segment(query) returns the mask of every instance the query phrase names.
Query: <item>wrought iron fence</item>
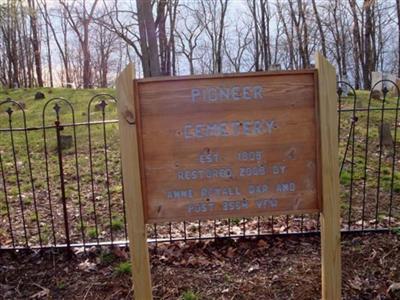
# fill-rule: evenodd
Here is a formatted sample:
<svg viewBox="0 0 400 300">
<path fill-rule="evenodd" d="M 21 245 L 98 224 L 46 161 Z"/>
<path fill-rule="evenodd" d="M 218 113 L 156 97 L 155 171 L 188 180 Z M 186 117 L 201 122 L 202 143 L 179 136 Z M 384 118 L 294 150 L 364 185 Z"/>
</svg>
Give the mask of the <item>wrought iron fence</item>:
<svg viewBox="0 0 400 300">
<path fill-rule="evenodd" d="M 33 99 L 29 102 L 34 108 L 25 107 L 27 103 L 10 99 L 0 102 L 0 211 L 0 249 L 40 248 L 53 247 L 83 247 L 95 245 L 127 244 L 125 204 L 124 203 L 115 98 L 108 94 L 97 94 L 86 103 L 82 100 L 72 102 L 62 98 L 51 98 L 41 108 Z M 375 85 L 370 93 L 355 90 L 346 82 L 338 82 L 338 100 L 341 198 L 342 228 L 343 232 L 358 232 L 387 230 L 400 226 L 400 177 L 398 149 L 399 105 L 399 88 L 394 82 L 383 80 Z M 172 223 L 148 225 L 149 242 L 170 242 L 179 240 L 210 239 L 230 237 L 319 233 L 319 218 L 317 214 L 306 215 L 262 217 Z"/>
</svg>

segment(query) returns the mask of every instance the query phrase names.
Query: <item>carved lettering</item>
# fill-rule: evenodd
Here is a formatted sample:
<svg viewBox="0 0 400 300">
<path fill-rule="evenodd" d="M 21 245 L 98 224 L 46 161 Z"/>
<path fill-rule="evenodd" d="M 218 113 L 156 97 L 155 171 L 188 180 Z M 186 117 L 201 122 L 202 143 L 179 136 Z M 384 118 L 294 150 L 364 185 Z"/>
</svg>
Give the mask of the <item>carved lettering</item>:
<svg viewBox="0 0 400 300">
<path fill-rule="evenodd" d="M 258 166 L 254 167 L 240 167 L 240 169 L 239 176 L 243 177 L 252 176 L 262 176 L 266 174 L 266 170 L 264 166 Z"/>
<path fill-rule="evenodd" d="M 272 169 L 272 174 L 276 175 L 283 174 L 286 172 L 286 166 L 284 165 L 274 165 L 270 168 Z"/>
<path fill-rule="evenodd" d="M 241 200 L 223 201 L 222 207 L 224 211 L 240 210 L 249 208 L 249 205 L 248 200 L 245 199 Z"/>
<path fill-rule="evenodd" d="M 277 128 L 277 126 L 274 120 L 244 120 L 242 121 L 225 121 L 214 123 L 206 123 L 188 124 L 184 125 L 183 130 L 183 135 L 185 139 L 200 138 L 214 137 L 225 136 L 238 136 L 242 135 L 246 136 L 269 135 L 273 133 L 273 130 Z"/>
<path fill-rule="evenodd" d="M 232 172 L 231 168 L 218 168 L 214 169 L 200 169 L 186 170 L 182 170 L 177 172 L 177 179 L 180 180 L 195 180 L 202 179 L 223 178 L 229 178 L 232 176 Z"/>
<path fill-rule="evenodd" d="M 240 187 L 235 186 L 233 187 L 202 187 L 200 190 L 201 197 L 210 197 L 217 196 L 215 197 L 224 196 L 237 196 L 241 195 L 239 188 Z"/>
<path fill-rule="evenodd" d="M 260 161 L 262 158 L 262 151 L 242 151 L 244 152 L 239 152 L 237 158 L 238 156 L 238 160 L 243 161 Z"/>
<path fill-rule="evenodd" d="M 257 100 L 263 98 L 262 92 L 263 90 L 262 86 L 234 86 L 230 87 L 218 87 L 196 88 L 192 88 L 191 93 L 191 99 L 193 103 L 202 102 L 210 102 L 210 103 L 222 101 Z"/>
<path fill-rule="evenodd" d="M 255 201 L 256 208 L 260 209 L 271 208 L 276 208 L 278 204 L 278 203 L 277 199 L 259 199 Z"/>
<path fill-rule="evenodd" d="M 276 189 L 277 192 L 294 192 L 296 190 L 296 186 L 295 183 L 291 182 L 287 182 L 289 183 L 283 183 L 277 184 Z"/>
<path fill-rule="evenodd" d="M 219 161 L 219 154 L 217 153 L 204 153 L 199 155 L 199 162 L 203 164 L 205 164 L 217 162 Z"/>
<path fill-rule="evenodd" d="M 176 199 L 189 198 L 193 198 L 193 193 L 192 189 L 186 189 L 184 190 L 176 190 L 168 191 L 167 194 L 167 198 L 170 199 Z"/>
<path fill-rule="evenodd" d="M 248 187 L 248 191 L 250 195 L 257 194 L 259 194 L 268 192 L 268 185 L 266 184 L 263 184 L 259 185 L 249 185 Z"/>
<path fill-rule="evenodd" d="M 199 203 L 191 203 L 187 205 L 187 211 L 189 214 L 192 213 L 204 213 L 213 211 L 215 208 L 215 203 L 213 202 L 201 202 Z"/>
</svg>

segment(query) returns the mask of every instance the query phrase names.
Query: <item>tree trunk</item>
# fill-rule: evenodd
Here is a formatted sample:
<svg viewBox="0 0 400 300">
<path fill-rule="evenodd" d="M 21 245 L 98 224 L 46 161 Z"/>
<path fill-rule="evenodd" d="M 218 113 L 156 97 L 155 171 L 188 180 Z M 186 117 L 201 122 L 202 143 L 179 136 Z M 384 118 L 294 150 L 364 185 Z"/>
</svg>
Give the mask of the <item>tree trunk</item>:
<svg viewBox="0 0 400 300">
<path fill-rule="evenodd" d="M 30 22 L 32 34 L 31 42 L 34 53 L 35 64 L 36 70 L 36 75 L 37 83 L 39 87 L 43 87 L 42 67 L 41 63 L 40 42 L 38 38 L 37 25 L 37 13 L 34 0 L 28 0 L 28 5 L 30 9 Z"/>
<path fill-rule="evenodd" d="M 255 71 L 259 71 L 260 70 L 259 63 L 259 36 L 257 15 L 256 4 L 256 0 L 253 0 L 252 5 L 252 9 L 251 7 L 253 17 L 254 25 L 254 32 L 255 36 L 254 40 L 255 42 L 255 52 L 254 61 Z"/>
<path fill-rule="evenodd" d="M 349 0 L 350 5 L 353 18 L 353 32 L 352 30 L 353 38 L 353 55 L 355 70 L 355 75 L 354 73 L 355 80 L 355 84 L 354 88 L 359 90 L 361 81 L 360 78 L 360 64 L 362 63 L 361 44 L 360 32 L 358 19 L 356 7 L 356 0 Z"/>
<path fill-rule="evenodd" d="M 45 17 L 44 15 L 45 21 L 46 40 L 47 52 L 47 56 L 49 73 L 50 81 L 50 87 L 52 87 L 54 86 L 53 77 L 52 62 L 51 55 L 50 43 L 49 26 L 47 21 L 48 17 L 48 15 L 46 15 Z M 46 2 L 44 2 L 45 8 L 46 13 L 47 13 L 47 9 Z M 40 5 L 39 6 L 40 8 Z M 43 12 L 42 13 L 43 15 Z"/>
<path fill-rule="evenodd" d="M 398 70 L 397 71 L 398 77 L 400 77 L 400 0 L 396 0 L 396 5 L 397 15 L 398 25 L 397 23 L 398 29 L 398 47 L 397 51 L 398 59 L 398 67 L 397 65 Z"/>
<path fill-rule="evenodd" d="M 154 18 L 153 19 L 152 9 L 150 1 L 146 0 L 136 0 L 137 5 L 139 28 L 140 39 L 140 43 L 142 55 L 142 62 L 144 75 L 145 77 L 160 76 L 160 69 L 159 54 L 158 49 L 156 32 Z"/>
<path fill-rule="evenodd" d="M 373 5 L 372 1 L 364 0 L 365 17 L 364 46 L 364 50 L 365 60 L 363 66 L 363 71 L 364 89 L 371 89 L 371 74 L 373 67 L 373 57 L 372 44 L 371 46 L 372 40 L 372 30 L 373 32 L 372 23 L 372 5 Z"/>
<path fill-rule="evenodd" d="M 322 53 L 324 57 L 327 57 L 326 45 L 325 36 L 323 29 L 321 20 L 316 4 L 315 0 L 312 0 L 312 2 L 314 13 L 316 20 L 320 37 L 321 47 Z"/>
</svg>

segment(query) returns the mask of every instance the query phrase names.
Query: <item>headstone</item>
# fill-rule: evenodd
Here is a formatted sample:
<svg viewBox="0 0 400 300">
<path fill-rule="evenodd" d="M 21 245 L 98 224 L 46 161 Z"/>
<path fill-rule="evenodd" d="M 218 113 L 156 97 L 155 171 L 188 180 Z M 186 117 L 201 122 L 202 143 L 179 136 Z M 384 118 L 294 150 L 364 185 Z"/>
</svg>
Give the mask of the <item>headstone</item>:
<svg viewBox="0 0 400 300">
<path fill-rule="evenodd" d="M 103 105 L 100 101 L 99 103 L 95 104 L 94 109 L 94 111 L 102 111 L 103 109 Z"/>
<path fill-rule="evenodd" d="M 72 135 L 60 135 L 60 145 L 62 150 L 67 149 L 72 147 L 73 142 Z"/>
<path fill-rule="evenodd" d="M 392 97 L 396 97 L 400 96 L 399 92 L 400 88 L 400 79 L 398 78 L 396 78 L 396 82 L 395 80 L 396 86 L 393 86 L 393 87 L 390 94 Z M 397 85 L 397 89 L 396 87 Z"/>
<path fill-rule="evenodd" d="M 34 97 L 34 100 L 40 100 L 45 99 L 45 96 L 43 92 L 38 91 L 38 93 L 37 91 Z"/>
<path fill-rule="evenodd" d="M 345 84 L 341 84 L 343 85 L 340 85 L 342 92 L 341 96 L 344 97 L 348 97 L 349 95 L 349 89 L 350 91 L 349 85 Z M 349 81 L 347 76 L 345 75 L 342 76 L 342 81 L 348 83 Z"/>
<path fill-rule="evenodd" d="M 394 86 L 392 82 L 396 83 L 397 79 L 397 78 L 394 74 L 388 73 L 383 73 L 382 79 L 384 80 L 388 80 L 389 81 L 385 82 L 384 83 L 389 90 L 391 90 L 393 87 Z"/>
<path fill-rule="evenodd" d="M 281 64 L 272 64 L 269 69 L 271 71 L 280 71 L 281 69 Z"/>
<path fill-rule="evenodd" d="M 377 100 L 381 100 L 383 98 L 383 94 L 382 94 L 381 90 L 375 89 L 371 91 L 371 99 Z"/>
<path fill-rule="evenodd" d="M 380 126 L 379 135 L 380 133 L 380 140 L 382 140 L 382 146 L 390 150 L 393 148 L 393 139 L 391 133 L 391 127 L 389 123 L 385 122 Z"/>
<path fill-rule="evenodd" d="M 382 90 L 384 86 L 393 94 L 393 93 L 395 89 L 393 82 L 397 84 L 397 79 L 396 75 L 390 73 L 372 72 L 371 73 L 371 87 L 372 89 L 381 91 Z M 384 82 L 379 82 L 379 81 L 383 81 Z"/>
<path fill-rule="evenodd" d="M 371 88 L 373 88 L 373 90 L 377 90 L 380 91 L 382 90 L 382 86 L 381 83 L 377 84 L 378 82 L 382 80 L 383 77 L 381 72 L 371 72 Z"/>
</svg>

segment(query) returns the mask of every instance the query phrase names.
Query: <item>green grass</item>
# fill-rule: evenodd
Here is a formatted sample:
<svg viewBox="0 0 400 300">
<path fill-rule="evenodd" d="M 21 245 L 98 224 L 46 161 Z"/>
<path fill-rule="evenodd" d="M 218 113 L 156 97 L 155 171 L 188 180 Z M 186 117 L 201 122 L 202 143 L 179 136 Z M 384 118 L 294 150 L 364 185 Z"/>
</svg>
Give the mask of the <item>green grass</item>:
<svg viewBox="0 0 400 300">
<path fill-rule="evenodd" d="M 96 100 L 92 103 L 90 114 L 87 113 L 88 105 L 91 98 L 97 94 L 102 93 L 115 94 L 114 89 L 94 89 L 90 90 L 57 88 L 44 88 L 40 89 L 36 88 L 34 89 L 0 90 L 0 102 L 9 98 L 16 101 L 23 101 L 26 106 L 25 112 L 26 118 L 26 123 L 28 127 L 35 127 L 40 126 L 44 123 L 46 125 L 53 125 L 56 118 L 56 114 L 53 108 L 56 102 L 60 105 L 60 120 L 62 124 L 72 123 L 74 117 L 77 123 L 87 121 L 89 116 L 91 120 L 101 120 L 103 114 L 99 111 L 94 111 L 94 106 L 101 100 Z M 8 128 L 8 116 L 4 111 L 10 107 L 13 109 L 12 118 L 12 126 L 16 128 L 24 125 L 22 112 L 13 107 L 11 103 L 0 106 L 0 128 Z M 28 136 L 30 142 L 31 150 L 38 151 L 43 151 L 43 132 L 39 130 L 30 132 Z M 106 107 L 106 119 L 113 119 L 117 118 L 116 105 L 111 102 Z M 76 129 L 77 140 L 88 138 L 88 128 L 83 126 Z M 73 107 L 74 113 L 68 105 L 63 101 L 51 101 L 47 106 L 43 116 L 43 110 L 47 101 L 54 98 L 63 98 L 68 100 Z M 96 140 L 98 136 L 102 134 L 102 130 L 101 126 L 93 126 L 92 135 L 93 139 Z M 15 145 L 24 144 L 24 134 L 15 134 Z M 34 96 L 37 91 L 43 91 L 47 99 L 39 100 L 34 100 Z M 55 140 L 54 129 L 46 131 L 49 140 Z M 62 134 L 74 135 L 72 128 L 65 128 Z M 0 144 L 6 146 L 10 141 L 5 137 Z M 50 142 L 49 149 L 55 149 L 55 142 Z M 107 132 L 111 133 L 117 128 L 113 128 Z"/>
<path fill-rule="evenodd" d="M 114 270 L 115 274 L 119 276 L 124 275 L 130 275 L 131 273 L 131 263 L 126 261 L 127 262 L 122 262 L 115 266 Z"/>
<path fill-rule="evenodd" d="M 112 223 L 111 226 L 114 231 L 118 231 L 123 229 L 124 227 L 124 223 L 123 219 L 119 217 L 116 217 L 112 219 Z"/>
<path fill-rule="evenodd" d="M 106 187 L 103 125 L 90 126 L 92 157 L 92 168 L 90 168 L 89 151 L 89 129 L 87 125 L 72 127 L 64 127 L 60 134 L 76 136 L 76 143 L 78 155 L 77 160 L 80 182 L 80 200 L 78 196 L 77 175 L 74 145 L 62 151 L 69 217 L 74 220 L 71 226 L 75 232 L 74 238 L 79 237 L 82 225 L 89 240 L 94 241 L 97 236 L 95 227 L 93 201 L 96 206 L 98 230 L 101 239 L 107 239 L 111 229 L 115 234 L 114 238 L 124 238 L 124 226 L 123 217 L 118 128 L 117 124 L 106 124 L 108 164 L 110 172 L 110 191 L 112 211 L 112 221 L 109 225 L 108 210 L 108 196 Z M 45 167 L 45 153 L 44 134 L 43 129 L 28 131 L 29 151 L 33 172 L 34 184 L 39 210 L 38 216 L 32 214 L 34 201 L 29 171 L 24 131 L 13 133 L 16 152 L 20 186 L 23 197 L 24 208 L 31 211 L 25 213 L 28 226 L 35 228 L 37 219 L 41 225 L 42 240 L 46 243 L 53 242 L 52 228 L 50 223 L 46 179 L 48 173 L 54 214 L 56 218 L 56 230 L 62 235 L 56 237 L 57 242 L 62 241 L 64 231 L 62 221 L 63 210 L 60 199 L 59 165 L 55 129 L 51 128 L 45 130 L 47 146 L 48 171 Z M 379 129 L 381 118 L 381 111 L 371 111 L 368 146 L 369 150 L 365 159 L 367 113 L 361 111 L 357 113 L 358 120 L 355 124 L 355 137 L 356 145 L 354 149 L 352 219 L 358 220 L 360 213 L 365 164 L 367 168 L 366 188 L 371 194 L 367 200 L 371 203 L 371 207 L 366 206 L 366 214 L 374 215 L 375 203 L 373 194 L 377 189 Z M 41 127 L 43 122 L 42 113 L 46 102 L 52 98 L 63 97 L 69 100 L 73 106 L 75 122 L 87 122 L 89 116 L 91 121 L 102 120 L 102 113 L 93 109 L 98 100 L 93 102 L 91 112 L 87 112 L 88 103 L 93 96 L 99 93 L 116 94 L 114 89 L 101 89 L 85 90 L 77 89 L 50 88 L 36 89 L 0 90 L 0 101 L 11 98 L 17 101 L 24 101 L 26 105 L 26 121 L 28 127 Z M 20 208 L 14 162 L 10 145 L 11 137 L 8 132 L 0 132 L 0 149 L 6 176 L 11 215 L 12 220 L 20 220 Z M 383 209 L 379 208 L 379 213 L 387 211 L 392 175 L 390 154 L 385 149 L 381 165 L 381 192 Z M 342 186 L 342 213 L 344 217 L 348 214 L 351 177 L 352 171 L 350 157 L 352 150 L 350 146 L 340 179 Z M 12 121 L 13 128 L 23 127 L 22 112 L 9 105 L 1 105 L 0 110 L 0 128 L 9 128 L 8 114 L 3 112 L 9 107 L 13 108 Z M 343 158 L 351 123 L 352 111 L 341 113 L 341 134 L 339 152 L 340 162 Z M 73 115 L 70 108 L 61 101 L 60 119 L 62 124 L 71 123 Z M 53 126 L 56 116 L 53 107 L 56 102 L 51 102 L 45 112 L 45 126 Z M 393 184 L 394 197 L 400 193 L 400 171 L 396 165 Z M 368 107 L 368 91 L 357 91 L 358 99 L 358 107 Z M 106 120 L 117 119 L 116 105 L 111 103 L 106 106 Z M 395 111 L 386 111 L 383 116 L 384 122 L 389 122 L 394 136 Z M 6 217 L 7 211 L 3 193 L 0 193 L 0 214 Z M 352 97 L 345 97 L 341 103 L 344 109 L 353 107 Z M 389 97 L 385 103 L 385 107 L 396 107 L 397 99 Z M 46 99 L 34 101 L 34 95 L 39 90 L 45 93 Z M 188 226 L 187 231 L 194 235 L 199 230 L 197 224 Z M 371 100 L 371 108 L 382 108 L 382 101 Z M 242 218 L 231 218 L 231 225 L 240 225 Z M 79 210 L 82 205 L 83 224 L 80 224 Z M 91 186 L 91 169 L 93 169 L 94 193 Z M 400 129 L 398 129 L 396 142 L 400 143 Z M 392 216 L 399 216 L 395 209 Z M 394 198 L 394 202 L 398 204 L 398 198 Z M 28 231 L 28 235 L 35 232 Z"/>
<path fill-rule="evenodd" d="M 90 238 L 95 239 L 97 237 L 97 233 L 96 228 L 90 228 L 87 233 L 87 234 Z"/>
<path fill-rule="evenodd" d="M 188 291 L 183 292 L 183 293 L 180 299 L 185 300 L 199 300 L 201 299 L 198 293 L 196 293 L 194 292 L 190 290 Z"/>
<path fill-rule="evenodd" d="M 99 257 L 101 263 L 105 265 L 108 265 L 112 263 L 116 258 L 111 252 L 101 252 L 100 256 Z"/>
</svg>

